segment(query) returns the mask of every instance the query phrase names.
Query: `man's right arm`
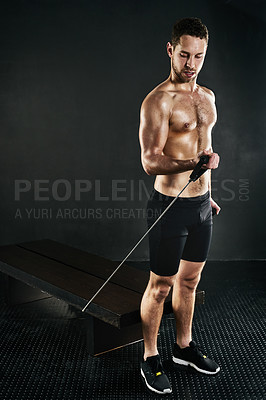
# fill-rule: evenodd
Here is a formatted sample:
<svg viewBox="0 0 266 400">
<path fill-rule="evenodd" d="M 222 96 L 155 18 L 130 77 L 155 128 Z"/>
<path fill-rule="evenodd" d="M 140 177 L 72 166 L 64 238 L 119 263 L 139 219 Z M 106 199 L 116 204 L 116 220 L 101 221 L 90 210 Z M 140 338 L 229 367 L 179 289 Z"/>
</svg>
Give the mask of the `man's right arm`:
<svg viewBox="0 0 266 400">
<path fill-rule="evenodd" d="M 139 134 L 141 149 L 141 157 L 143 168 L 148 175 L 162 175 L 175 174 L 194 169 L 197 162 L 195 159 L 183 160 L 177 160 L 163 154 L 163 150 L 167 140 L 169 131 L 169 122 L 171 114 L 171 100 L 166 98 L 168 95 L 161 92 L 148 95 L 143 102 L 141 109 Z"/>
</svg>

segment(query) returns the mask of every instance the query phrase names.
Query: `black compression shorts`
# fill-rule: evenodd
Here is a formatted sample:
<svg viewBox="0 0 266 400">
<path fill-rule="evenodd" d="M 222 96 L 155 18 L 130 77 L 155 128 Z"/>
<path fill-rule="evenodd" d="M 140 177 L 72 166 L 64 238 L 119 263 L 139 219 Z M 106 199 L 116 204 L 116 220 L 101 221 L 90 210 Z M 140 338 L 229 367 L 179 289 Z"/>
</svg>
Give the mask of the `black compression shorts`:
<svg viewBox="0 0 266 400">
<path fill-rule="evenodd" d="M 202 262 L 206 261 L 210 245 L 212 233 L 212 213 L 210 201 L 210 194 L 208 190 L 204 195 L 188 198 L 179 197 L 175 202 L 150 232 L 149 235 L 150 260 L 150 267 L 151 271 L 160 276 L 168 276 L 175 275 L 178 271 L 180 259 L 196 262 Z M 149 228 L 175 197 L 163 195 L 154 189 L 153 190 L 147 204 L 147 220 Z"/>
</svg>

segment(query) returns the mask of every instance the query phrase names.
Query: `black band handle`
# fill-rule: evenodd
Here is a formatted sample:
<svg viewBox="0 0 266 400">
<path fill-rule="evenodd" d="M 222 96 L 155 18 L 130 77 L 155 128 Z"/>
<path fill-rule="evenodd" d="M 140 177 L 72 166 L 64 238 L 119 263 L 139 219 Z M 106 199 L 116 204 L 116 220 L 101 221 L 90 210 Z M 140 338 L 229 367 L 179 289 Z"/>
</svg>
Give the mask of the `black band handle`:
<svg viewBox="0 0 266 400">
<path fill-rule="evenodd" d="M 204 166 L 203 165 L 208 163 L 210 157 L 208 156 L 210 155 L 203 155 L 201 156 L 199 161 L 192 172 L 189 178 L 190 182 L 192 181 L 194 182 L 203 174 L 208 170 L 200 167 Z"/>
</svg>

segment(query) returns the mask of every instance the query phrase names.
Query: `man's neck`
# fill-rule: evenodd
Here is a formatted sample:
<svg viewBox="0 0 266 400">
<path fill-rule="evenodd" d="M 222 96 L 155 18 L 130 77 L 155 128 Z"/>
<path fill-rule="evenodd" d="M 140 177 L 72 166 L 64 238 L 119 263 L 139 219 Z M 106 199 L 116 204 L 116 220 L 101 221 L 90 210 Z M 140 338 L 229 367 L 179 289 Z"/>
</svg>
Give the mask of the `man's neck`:
<svg viewBox="0 0 266 400">
<path fill-rule="evenodd" d="M 190 82 L 180 82 L 178 79 L 178 77 L 174 76 L 173 72 L 171 71 L 169 78 L 168 78 L 169 80 L 176 90 L 181 91 L 191 92 L 193 93 L 197 88 L 197 86 L 196 79 Z"/>
</svg>

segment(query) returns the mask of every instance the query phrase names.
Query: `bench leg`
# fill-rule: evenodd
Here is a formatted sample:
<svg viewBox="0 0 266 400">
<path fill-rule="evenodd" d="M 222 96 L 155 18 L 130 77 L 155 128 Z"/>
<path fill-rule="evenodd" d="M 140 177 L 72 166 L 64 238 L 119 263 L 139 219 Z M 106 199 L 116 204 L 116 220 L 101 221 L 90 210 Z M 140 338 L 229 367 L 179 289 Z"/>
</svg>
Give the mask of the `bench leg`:
<svg viewBox="0 0 266 400">
<path fill-rule="evenodd" d="M 89 354 L 95 356 L 135 342 L 142 340 L 142 332 L 141 323 L 139 323 L 126 327 L 119 329 L 108 324 L 98 319 L 91 316 L 87 316 L 85 320 L 86 338 L 86 349 Z"/>
<path fill-rule="evenodd" d="M 1 279 L 2 283 L 1 286 L 3 287 L 4 301 L 7 305 L 16 305 L 23 304 L 31 302 L 42 299 L 52 297 L 46 293 L 41 291 L 40 289 L 34 288 L 20 281 L 5 274 L 1 274 Z"/>
</svg>

